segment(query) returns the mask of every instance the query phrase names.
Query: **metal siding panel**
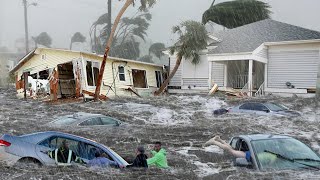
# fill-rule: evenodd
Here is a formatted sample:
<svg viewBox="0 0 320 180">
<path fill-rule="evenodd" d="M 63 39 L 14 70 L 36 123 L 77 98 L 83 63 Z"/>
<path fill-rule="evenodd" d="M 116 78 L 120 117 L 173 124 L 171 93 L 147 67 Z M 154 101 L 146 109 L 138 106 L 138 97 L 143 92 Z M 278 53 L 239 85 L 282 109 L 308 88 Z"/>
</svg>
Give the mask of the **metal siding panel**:
<svg viewBox="0 0 320 180">
<path fill-rule="evenodd" d="M 183 63 L 181 63 L 175 74 L 170 81 L 169 86 L 181 86 L 182 76 L 182 69 L 181 71 L 182 67 L 181 68 L 182 64 Z M 170 72 L 172 71 L 176 63 L 176 58 L 171 58 L 170 65 Z"/>
<path fill-rule="evenodd" d="M 210 72 L 212 72 L 211 76 L 212 74 L 212 79 L 214 82 L 215 83 L 219 85 L 217 86 L 223 87 L 224 85 L 224 64 L 217 63 L 213 62 L 212 65 L 212 71 Z"/>
<path fill-rule="evenodd" d="M 193 87 L 208 87 L 208 78 L 184 78 L 182 79 L 183 85 L 184 86 L 189 86 L 189 85 Z"/>
<path fill-rule="evenodd" d="M 293 51 L 273 52 L 269 52 L 268 75 L 268 88 L 287 88 L 285 84 L 286 82 L 290 82 L 297 88 L 315 88 L 316 84 L 319 59 L 319 51 L 313 50 L 305 50 L 301 51 Z"/>
</svg>

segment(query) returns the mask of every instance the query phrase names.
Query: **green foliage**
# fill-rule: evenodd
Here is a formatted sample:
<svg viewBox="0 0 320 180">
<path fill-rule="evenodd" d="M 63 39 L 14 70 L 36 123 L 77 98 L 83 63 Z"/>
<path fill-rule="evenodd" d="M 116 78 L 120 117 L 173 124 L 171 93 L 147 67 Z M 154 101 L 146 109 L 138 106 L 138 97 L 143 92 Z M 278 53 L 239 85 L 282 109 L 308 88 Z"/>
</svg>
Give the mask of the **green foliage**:
<svg viewBox="0 0 320 180">
<path fill-rule="evenodd" d="M 147 34 L 146 32 L 149 26 L 149 22 L 152 18 L 151 13 L 140 13 L 130 18 L 126 17 L 122 18 L 120 22 L 119 27 L 116 32 L 114 38 L 114 42 L 110 50 L 110 55 L 116 57 L 131 59 L 136 59 L 140 56 L 140 52 L 139 47 L 140 43 L 136 40 L 140 39 L 145 40 Z M 107 20 L 108 16 L 105 14 L 100 16 L 98 20 L 93 24 L 90 33 L 91 35 L 92 47 L 97 53 L 104 54 L 104 48 L 106 45 L 109 36 Z M 102 30 L 98 33 L 99 35 L 95 33 L 98 25 L 103 25 Z"/>
<path fill-rule="evenodd" d="M 258 0 L 232 0 L 234 1 L 229 1 L 217 4 L 218 5 L 212 5 L 209 9 L 204 12 L 202 19 L 202 23 L 205 24 L 210 21 L 228 28 L 234 28 L 248 24 L 258 21 L 270 18 L 271 11 L 268 9 L 272 7 L 268 3 L 262 2 Z"/>
<path fill-rule="evenodd" d="M 152 53 L 157 57 L 160 59 L 163 54 L 163 52 L 161 51 L 165 50 L 165 45 L 162 43 L 155 43 L 151 45 L 149 49 L 149 55 Z"/>
<path fill-rule="evenodd" d="M 82 43 L 86 41 L 86 39 L 80 32 L 76 32 L 72 37 L 71 39 L 71 43 L 78 42 Z"/>
<path fill-rule="evenodd" d="M 33 39 L 36 43 L 36 44 L 40 44 L 45 46 L 47 47 L 51 47 L 52 42 L 52 38 L 49 36 L 47 32 L 43 32 L 41 33 L 37 36 L 36 37 L 32 37 Z"/>
<path fill-rule="evenodd" d="M 178 33 L 179 35 L 178 41 L 173 46 L 168 49 L 170 49 L 170 53 L 173 54 L 176 52 L 178 57 L 183 57 L 186 59 L 191 59 L 192 64 L 198 64 L 200 60 L 200 58 L 199 51 L 200 51 L 206 48 L 207 44 L 207 38 L 208 38 L 206 29 L 205 28 L 201 23 L 194 21 L 189 20 L 189 21 L 182 22 L 179 26 L 177 26 L 173 27 L 173 31 L 174 33 Z"/>
</svg>

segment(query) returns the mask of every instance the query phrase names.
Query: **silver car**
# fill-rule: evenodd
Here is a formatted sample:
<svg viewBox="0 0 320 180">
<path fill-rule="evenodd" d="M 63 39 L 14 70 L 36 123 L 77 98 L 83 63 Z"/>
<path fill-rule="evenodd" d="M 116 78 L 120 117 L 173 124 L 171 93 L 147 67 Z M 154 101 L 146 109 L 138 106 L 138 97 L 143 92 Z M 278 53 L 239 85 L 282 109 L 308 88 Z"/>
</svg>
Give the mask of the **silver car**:
<svg viewBox="0 0 320 180">
<path fill-rule="evenodd" d="M 47 154 L 47 152 L 59 148 L 64 140 L 68 141 L 70 149 L 79 157 L 85 162 L 87 162 L 94 158 L 94 153 L 99 150 L 107 155 L 109 159 L 114 161 L 120 166 L 127 166 L 128 164 L 122 157 L 109 148 L 103 145 L 91 140 L 81 137 L 65 133 L 59 132 L 50 131 L 46 132 L 41 132 L 19 136 L 15 136 L 4 134 L 0 139 L 0 161 L 3 161 L 10 165 L 12 165 L 18 162 L 22 162 L 35 163 L 41 165 L 56 165 L 55 160 L 50 158 Z"/>
<path fill-rule="evenodd" d="M 233 149 L 246 152 L 249 151 L 251 155 L 250 162 L 245 158 L 237 158 L 235 162 L 236 166 L 244 166 L 262 171 L 269 170 L 294 169 L 302 169 L 306 168 L 309 169 L 320 170 L 320 159 L 319 155 L 306 145 L 298 140 L 291 137 L 282 135 L 277 135 L 258 134 L 254 135 L 242 135 L 231 138 L 230 144 Z"/>
<path fill-rule="evenodd" d="M 119 126 L 124 123 L 119 120 L 108 116 L 107 116 L 100 114 L 94 114 L 88 113 L 81 112 L 70 115 L 67 115 L 59 117 L 58 119 L 47 124 L 50 126 L 60 127 L 71 126 Z"/>
<path fill-rule="evenodd" d="M 279 104 L 274 103 L 270 103 L 252 102 L 247 102 L 245 103 L 244 103 L 235 107 L 231 108 L 227 110 L 230 113 L 248 113 L 260 115 L 267 115 L 286 116 L 299 116 L 302 114 L 296 111 L 290 110 L 287 108 Z"/>
</svg>

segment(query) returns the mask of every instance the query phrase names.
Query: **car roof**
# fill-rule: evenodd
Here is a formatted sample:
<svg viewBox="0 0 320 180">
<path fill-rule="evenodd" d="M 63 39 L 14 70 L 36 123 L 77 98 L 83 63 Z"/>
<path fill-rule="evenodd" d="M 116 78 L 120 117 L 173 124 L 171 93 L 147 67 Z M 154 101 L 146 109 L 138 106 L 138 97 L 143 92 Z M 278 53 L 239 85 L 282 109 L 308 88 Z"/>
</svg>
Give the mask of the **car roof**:
<svg viewBox="0 0 320 180">
<path fill-rule="evenodd" d="M 37 143 L 48 137 L 58 135 L 62 136 L 71 137 L 77 139 L 81 139 L 89 142 L 93 142 L 98 144 L 100 144 L 92 140 L 82 137 L 71 134 L 55 131 L 46 131 L 44 132 L 38 132 L 30 134 L 28 134 L 20 136 L 19 137 L 24 139 L 29 142 L 36 143 Z"/>
<path fill-rule="evenodd" d="M 61 119 L 59 118 L 67 117 L 77 119 L 82 120 L 86 119 L 90 117 L 93 117 L 106 116 L 101 114 L 96 114 L 81 112 L 77 112 L 79 113 L 76 113 L 69 115 L 62 116 L 57 119 Z"/>
<path fill-rule="evenodd" d="M 237 136 L 240 137 L 244 139 L 251 140 L 249 141 L 254 140 L 262 140 L 277 139 L 283 139 L 287 138 L 285 139 L 291 138 L 291 139 L 293 138 L 285 135 L 281 135 L 267 134 L 251 134 L 249 135 L 241 135 Z"/>
</svg>

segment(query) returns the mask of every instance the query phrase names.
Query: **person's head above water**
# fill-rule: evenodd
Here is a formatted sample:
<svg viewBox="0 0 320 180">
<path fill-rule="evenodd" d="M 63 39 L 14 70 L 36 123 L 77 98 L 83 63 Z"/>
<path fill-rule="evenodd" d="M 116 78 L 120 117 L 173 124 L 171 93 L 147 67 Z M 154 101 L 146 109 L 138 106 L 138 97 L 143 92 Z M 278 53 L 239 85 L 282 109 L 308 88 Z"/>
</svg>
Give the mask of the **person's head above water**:
<svg viewBox="0 0 320 180">
<path fill-rule="evenodd" d="M 157 152 L 159 152 L 161 148 L 162 145 L 161 142 L 155 142 L 154 146 L 154 150 Z"/>
</svg>

